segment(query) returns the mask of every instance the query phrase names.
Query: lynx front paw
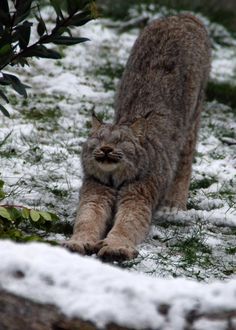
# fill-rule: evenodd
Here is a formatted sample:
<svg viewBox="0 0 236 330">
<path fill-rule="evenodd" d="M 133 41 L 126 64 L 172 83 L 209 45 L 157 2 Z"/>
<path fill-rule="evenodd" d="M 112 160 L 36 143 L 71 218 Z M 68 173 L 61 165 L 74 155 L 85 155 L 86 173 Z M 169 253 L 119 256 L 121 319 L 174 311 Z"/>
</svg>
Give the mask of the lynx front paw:
<svg viewBox="0 0 236 330">
<path fill-rule="evenodd" d="M 125 243 L 121 243 L 121 242 L 116 243 L 115 241 L 111 241 L 110 243 L 108 239 L 105 239 L 101 241 L 96 245 L 97 252 L 98 250 L 97 256 L 103 260 L 108 262 L 113 261 L 122 261 L 129 260 L 134 258 L 138 255 L 138 251 L 132 246 Z"/>
<path fill-rule="evenodd" d="M 90 255 L 94 253 L 95 253 L 95 248 L 96 244 L 92 242 L 84 242 L 79 240 L 71 239 L 70 240 L 61 242 L 61 246 L 65 247 L 66 248 L 72 252 L 76 252 L 82 255 Z"/>
</svg>

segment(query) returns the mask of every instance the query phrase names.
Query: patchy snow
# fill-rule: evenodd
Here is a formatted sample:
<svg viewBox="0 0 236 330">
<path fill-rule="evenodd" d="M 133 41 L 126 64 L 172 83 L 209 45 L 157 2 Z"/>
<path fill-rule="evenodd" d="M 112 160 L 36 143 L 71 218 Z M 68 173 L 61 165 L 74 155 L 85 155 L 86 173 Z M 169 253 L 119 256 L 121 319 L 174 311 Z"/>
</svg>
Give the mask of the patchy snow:
<svg viewBox="0 0 236 330">
<path fill-rule="evenodd" d="M 224 283 L 218 282 L 208 285 L 184 279 L 167 280 L 155 279 L 142 275 L 135 274 L 104 264 L 91 258 L 79 256 L 68 252 L 61 248 L 48 246 L 44 244 L 34 243 L 28 245 L 18 244 L 7 241 L 0 241 L 0 282 L 1 288 L 24 297 L 32 299 L 37 302 L 55 304 L 67 317 L 77 317 L 94 322 L 99 328 L 111 323 L 141 329 L 155 329 L 159 328 L 171 330 L 184 329 L 186 315 L 197 308 L 198 313 L 206 315 L 212 313 L 229 312 L 235 309 L 236 303 L 236 279 Z M 168 319 L 161 311 L 161 306 L 168 306 Z M 222 323 L 214 322 L 215 330 L 219 329 L 218 325 Z M 210 328 L 201 327 L 202 330 Z"/>
<path fill-rule="evenodd" d="M 231 48 L 226 51 L 225 48 L 218 46 L 215 50 L 213 54 L 214 58 L 214 60 L 212 63 L 212 67 L 211 74 L 212 78 L 216 79 L 219 81 L 227 81 L 230 79 L 229 78 L 233 80 L 235 77 L 236 70 L 236 66 L 235 61 L 231 60 L 236 57 L 235 56 L 235 48 Z"/>
<path fill-rule="evenodd" d="M 7 198 L 3 203 L 13 203 L 47 210 L 57 213 L 62 221 L 74 221 L 79 192 L 82 181 L 82 171 L 80 161 L 81 146 L 86 138 L 92 110 L 99 112 L 107 120 L 112 120 L 115 90 L 131 48 L 139 32 L 137 28 L 121 32 L 122 22 L 115 23 L 110 20 L 100 19 L 89 23 L 79 29 L 79 34 L 92 40 L 91 41 L 63 49 L 64 58 L 56 61 L 45 59 L 34 61 L 30 68 L 19 69 L 20 76 L 25 83 L 31 86 L 28 100 L 23 100 L 14 94 L 10 95 L 11 105 L 7 105 L 12 119 L 1 117 L 0 142 L 11 131 L 10 136 L 0 148 L 0 166 L 1 178 L 6 182 Z M 193 170 L 188 211 L 176 213 L 172 212 L 161 212 L 155 217 L 150 235 L 144 243 L 140 245 L 140 255 L 133 261 L 121 265 L 135 272 L 140 272 L 160 277 L 170 277 L 182 276 L 210 282 L 217 278 L 228 279 L 235 276 L 236 263 L 234 250 L 236 227 L 236 145 L 227 143 L 227 138 L 236 138 L 235 110 L 216 102 L 206 103 Z M 212 23 L 204 17 L 214 44 L 211 80 L 231 82 L 236 76 L 236 54 L 235 41 L 223 27 Z M 158 10 L 154 5 L 140 13 L 133 9 L 132 17 L 147 16 L 151 19 L 165 15 L 170 12 L 163 8 Z M 50 238 L 62 238 L 61 234 L 53 233 Z M 227 46 L 217 41 L 227 41 Z"/>
</svg>

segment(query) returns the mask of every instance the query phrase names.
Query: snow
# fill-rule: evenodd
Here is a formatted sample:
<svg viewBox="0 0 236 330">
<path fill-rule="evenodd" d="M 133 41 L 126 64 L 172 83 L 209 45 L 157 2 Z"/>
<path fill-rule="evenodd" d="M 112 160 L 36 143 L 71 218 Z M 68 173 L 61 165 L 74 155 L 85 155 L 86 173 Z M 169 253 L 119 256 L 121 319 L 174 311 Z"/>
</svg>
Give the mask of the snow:
<svg viewBox="0 0 236 330">
<path fill-rule="evenodd" d="M 5 289 L 42 302 L 54 303 L 68 316 L 79 316 L 92 320 L 101 326 L 111 321 L 131 326 L 156 328 L 163 323 L 168 330 L 181 328 L 184 313 L 199 303 L 202 311 L 235 307 L 236 286 L 235 273 L 236 262 L 235 253 L 231 251 L 235 248 L 236 209 L 236 146 L 225 142 L 235 140 L 236 124 L 233 109 L 216 101 L 205 104 L 197 150 L 193 166 L 192 183 L 200 186 L 190 189 L 188 210 L 179 212 L 172 210 L 160 211 L 156 214 L 148 237 L 139 247 L 139 255 L 135 260 L 121 264 L 130 272 L 102 264 L 93 258 L 80 257 L 62 249 L 41 244 L 20 245 L 4 241 L 0 243 L 0 283 Z M 105 120 L 111 121 L 114 114 L 114 96 L 120 74 L 139 31 L 135 28 L 121 33 L 119 27 L 122 23 L 104 19 L 98 19 L 79 29 L 82 36 L 90 38 L 90 42 L 63 49 L 64 59 L 56 61 L 44 59 L 34 61 L 30 67 L 19 71 L 22 81 L 32 87 L 28 90 L 29 97 L 26 101 L 11 94 L 11 105 L 5 105 L 11 114 L 11 119 L 0 117 L 0 142 L 11 131 L 10 136 L 0 148 L 0 178 L 4 180 L 8 196 L 2 203 L 22 205 L 50 211 L 59 215 L 61 222 L 66 221 L 73 223 L 83 176 L 80 161 L 81 145 L 86 140 L 92 109 L 104 116 Z M 236 42 L 223 27 L 211 23 L 204 17 L 214 43 L 211 79 L 217 82 L 235 83 L 236 73 Z M 152 19 L 167 13 L 166 9 L 157 9 L 154 5 L 140 14 L 133 8 L 132 16 L 145 15 Z M 199 320 L 195 326 L 200 330 L 221 329 L 225 325 L 218 320 L 216 325 L 208 320 Z M 171 308 L 169 312 L 170 324 L 158 310 L 159 304 L 170 304 Z M 49 233 L 48 239 L 65 239 L 67 234 Z M 25 277 L 15 278 L 16 270 L 24 271 Z M 217 42 L 214 38 L 227 40 L 227 47 Z M 203 188 L 200 183 L 205 180 L 207 185 Z M 225 282 L 214 282 L 222 278 Z M 203 281 L 208 284 L 201 284 L 196 281 Z M 57 196 L 56 191 L 63 193 Z"/>
<path fill-rule="evenodd" d="M 236 279 L 224 283 L 218 282 L 208 285 L 180 278 L 172 280 L 156 279 L 143 275 L 133 274 L 113 266 L 107 265 L 88 257 L 83 257 L 70 253 L 59 247 L 53 247 L 45 244 L 33 243 L 27 245 L 14 243 L 9 241 L 0 241 L 0 282 L 3 289 L 41 303 L 50 303 L 56 305 L 67 317 L 77 317 L 94 322 L 100 328 L 112 322 L 120 325 L 142 329 L 146 328 L 155 329 L 159 328 L 173 330 L 184 329 L 184 319 L 189 312 L 197 308 L 198 312 L 203 314 L 232 311 L 236 308 Z M 162 305 L 169 305 L 168 321 L 160 311 Z"/>
</svg>

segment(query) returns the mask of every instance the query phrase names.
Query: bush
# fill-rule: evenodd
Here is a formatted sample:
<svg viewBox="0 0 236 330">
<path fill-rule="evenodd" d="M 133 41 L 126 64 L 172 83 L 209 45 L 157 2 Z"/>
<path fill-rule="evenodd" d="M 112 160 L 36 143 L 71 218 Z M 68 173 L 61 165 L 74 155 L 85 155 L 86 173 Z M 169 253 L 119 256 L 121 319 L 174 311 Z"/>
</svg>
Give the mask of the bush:
<svg viewBox="0 0 236 330">
<path fill-rule="evenodd" d="M 53 28 L 49 30 L 41 14 L 39 1 L 33 0 L 0 0 L 0 69 L 1 73 L 0 82 L 0 96 L 7 104 L 9 101 L 5 93 L 4 86 L 10 86 L 18 93 L 24 97 L 27 97 L 26 86 L 14 75 L 2 71 L 10 65 L 13 66 L 18 65 L 22 66 L 29 65 L 28 58 L 45 58 L 58 59 L 62 57 L 59 52 L 53 49 L 48 48 L 47 45 L 51 43 L 57 45 L 64 45 L 68 46 L 87 41 L 89 39 L 82 37 L 76 37 L 72 35 L 72 29 L 83 25 L 92 19 L 96 17 L 96 9 L 94 1 L 88 0 L 50 0 L 50 4 L 54 9 L 56 16 Z M 31 32 L 34 24 L 37 24 L 37 29 L 38 39 L 32 43 L 31 40 Z M 0 103 L 0 111 L 5 115 L 9 117 L 7 109 Z M 30 20 L 33 16 L 35 20 Z"/>
</svg>

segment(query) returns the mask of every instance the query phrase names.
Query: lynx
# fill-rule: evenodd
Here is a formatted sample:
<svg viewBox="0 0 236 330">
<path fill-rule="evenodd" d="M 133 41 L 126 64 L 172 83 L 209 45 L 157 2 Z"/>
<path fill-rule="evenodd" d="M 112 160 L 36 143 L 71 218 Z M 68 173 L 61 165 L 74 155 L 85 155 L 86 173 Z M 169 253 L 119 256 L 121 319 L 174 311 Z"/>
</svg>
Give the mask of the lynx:
<svg viewBox="0 0 236 330">
<path fill-rule="evenodd" d="M 120 83 L 116 99 L 114 123 L 110 124 L 102 122 L 93 114 L 91 133 L 83 147 L 82 156 L 82 163 L 84 171 L 84 179 L 80 194 L 80 200 L 73 234 L 70 240 L 64 243 L 66 247 L 81 254 L 90 254 L 95 253 L 104 260 L 122 260 L 134 258 L 137 254 L 136 245 L 144 240 L 149 230 L 153 213 L 161 206 L 167 206 L 186 209 L 192 162 L 203 104 L 204 92 L 210 69 L 210 43 L 206 30 L 200 20 L 189 14 L 184 14 L 153 21 L 141 33 L 133 47 Z"/>
</svg>

